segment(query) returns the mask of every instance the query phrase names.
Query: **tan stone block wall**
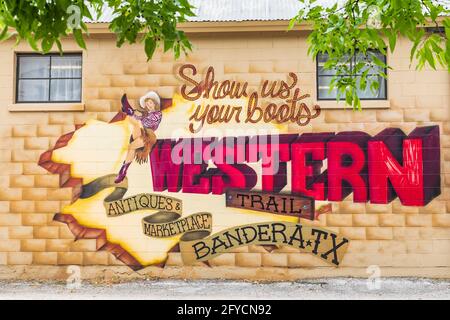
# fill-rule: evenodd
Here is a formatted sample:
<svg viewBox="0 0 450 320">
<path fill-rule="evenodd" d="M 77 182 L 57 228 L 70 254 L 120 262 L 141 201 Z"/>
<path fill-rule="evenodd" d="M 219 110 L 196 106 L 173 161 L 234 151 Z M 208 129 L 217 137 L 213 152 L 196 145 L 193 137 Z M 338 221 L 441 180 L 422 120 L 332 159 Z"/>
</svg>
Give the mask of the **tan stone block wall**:
<svg viewBox="0 0 450 320">
<path fill-rule="evenodd" d="M 87 278 L 106 269 L 121 272 L 123 277 L 136 276 L 108 252 L 97 252 L 95 240 L 76 240 L 66 225 L 52 221 L 53 215 L 69 202 L 72 196 L 72 189 L 59 189 L 59 176 L 50 174 L 37 165 L 39 155 L 55 144 L 58 137 L 89 119 L 110 120 L 119 108 L 119 98 L 125 92 L 134 100 L 149 89 L 157 90 L 162 96 L 169 97 L 181 87 L 174 70 L 181 64 L 188 62 L 196 65 L 200 73 L 204 73 L 209 65 L 214 65 L 217 78 L 247 81 L 257 87 L 263 79 L 286 79 L 287 73 L 293 71 L 298 75 L 303 92 L 316 96 L 315 79 L 315 64 L 307 54 L 306 34 L 300 33 L 265 33 L 208 34 L 191 35 L 194 47 L 192 54 L 175 62 L 170 54 L 157 53 L 151 62 L 147 62 L 142 46 L 126 46 L 118 50 L 111 36 L 94 36 L 87 40 L 88 50 L 83 53 L 83 94 L 84 112 L 8 112 L 13 101 L 14 71 L 14 51 L 31 51 L 24 44 L 12 50 L 12 42 L 1 43 L 0 51 L 0 101 L 3 106 L 0 111 L 0 264 L 15 271 L 1 274 L 5 278 L 14 276 L 64 279 L 66 265 L 83 265 Z M 322 115 L 306 127 L 288 125 L 292 132 L 310 132 L 360 130 L 375 134 L 387 127 L 398 127 L 408 133 L 417 126 L 437 124 L 441 129 L 442 167 L 442 194 L 424 208 L 403 207 L 397 199 L 388 205 L 355 204 L 349 199 L 333 205 L 333 213 L 323 216 L 317 221 L 303 223 L 326 227 L 351 239 L 349 248 L 340 268 L 329 268 L 319 259 L 284 246 L 270 252 L 261 247 L 241 248 L 213 259 L 209 266 L 183 267 L 180 253 L 170 253 L 165 269 L 150 267 L 140 273 L 159 277 L 180 277 L 203 278 L 214 277 L 256 279 L 291 279 L 305 277 L 354 275 L 365 276 L 365 268 L 373 264 L 381 266 L 383 275 L 448 277 L 450 268 L 450 80 L 446 70 L 435 71 L 427 69 L 419 72 L 409 69 L 409 54 L 407 41 L 400 40 L 395 53 L 387 57 L 394 70 L 389 70 L 388 89 L 388 104 L 380 101 L 379 108 L 366 108 L 362 111 L 324 109 Z M 75 44 L 65 40 L 64 45 L 65 50 L 79 51 Z M 377 107 L 377 101 L 369 106 Z"/>
</svg>

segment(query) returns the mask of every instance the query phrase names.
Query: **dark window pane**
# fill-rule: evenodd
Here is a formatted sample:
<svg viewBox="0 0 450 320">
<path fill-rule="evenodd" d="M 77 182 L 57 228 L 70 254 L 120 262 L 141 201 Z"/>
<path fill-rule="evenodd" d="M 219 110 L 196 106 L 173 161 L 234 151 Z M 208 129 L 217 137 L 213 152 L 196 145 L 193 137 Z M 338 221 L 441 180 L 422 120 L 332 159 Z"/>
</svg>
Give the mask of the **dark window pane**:
<svg viewBox="0 0 450 320">
<path fill-rule="evenodd" d="M 335 99 L 336 97 L 336 89 L 333 89 L 330 93 L 330 82 L 332 78 L 332 76 L 323 76 L 318 78 L 318 95 L 320 99 Z"/>
<path fill-rule="evenodd" d="M 45 56 L 23 56 L 18 58 L 19 68 L 19 78 L 48 78 L 49 74 L 50 58 Z"/>
<path fill-rule="evenodd" d="M 81 56 L 70 56 L 62 57 L 54 56 L 53 58 L 52 56 L 51 75 L 52 78 L 81 78 Z"/>
<path fill-rule="evenodd" d="M 48 101 L 49 85 L 49 80 L 19 80 L 18 85 L 18 101 L 25 102 L 37 102 Z"/>
<path fill-rule="evenodd" d="M 359 89 L 359 78 L 357 81 L 358 93 L 358 97 L 361 99 L 385 99 L 386 97 L 385 84 L 386 79 L 382 78 L 384 77 L 373 75 L 375 76 L 369 76 L 368 79 L 367 85 L 365 90 L 363 90 Z M 370 88 L 370 84 L 373 80 L 377 81 L 379 84 L 379 88 L 375 92 Z"/>
<path fill-rule="evenodd" d="M 379 60 L 385 62 L 385 56 L 379 52 L 367 52 L 367 55 L 359 54 L 356 57 L 356 63 L 361 62 L 370 63 L 372 59 L 373 60 L 372 56 L 376 56 Z M 369 70 L 367 74 L 376 74 L 381 71 L 382 72 L 386 71 L 381 67 L 371 62 L 371 66 L 367 65 L 368 66 L 363 67 L 359 73 L 363 73 L 365 70 Z"/>
<path fill-rule="evenodd" d="M 55 80 L 51 79 L 51 84 L 50 101 L 81 101 L 81 79 L 73 79 Z"/>
<path fill-rule="evenodd" d="M 318 60 L 318 74 L 321 75 L 333 75 L 337 72 L 335 70 L 331 69 L 325 69 L 324 66 L 325 63 L 328 59 L 328 55 L 324 54 L 319 54 L 317 58 Z"/>
<path fill-rule="evenodd" d="M 318 75 L 335 75 L 337 71 L 334 69 L 327 69 L 324 67 L 326 62 L 328 59 L 328 55 L 326 54 L 320 54 L 317 56 L 318 64 Z M 342 59 L 342 65 L 346 65 L 349 70 L 351 67 L 349 60 L 348 62 L 348 58 L 347 56 Z"/>
</svg>

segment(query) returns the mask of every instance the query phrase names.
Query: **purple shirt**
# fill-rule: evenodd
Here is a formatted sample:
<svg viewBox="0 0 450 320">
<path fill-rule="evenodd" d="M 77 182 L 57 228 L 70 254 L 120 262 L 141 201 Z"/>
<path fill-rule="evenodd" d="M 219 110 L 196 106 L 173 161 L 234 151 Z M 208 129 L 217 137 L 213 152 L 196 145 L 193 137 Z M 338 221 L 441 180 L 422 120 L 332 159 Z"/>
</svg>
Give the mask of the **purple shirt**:
<svg viewBox="0 0 450 320">
<path fill-rule="evenodd" d="M 150 129 L 154 131 L 158 128 L 162 118 L 162 114 L 161 111 L 151 111 L 153 112 L 149 112 L 146 116 L 139 116 L 135 113 L 133 116 L 135 119 L 140 120 L 144 128 L 146 128 Z"/>
</svg>

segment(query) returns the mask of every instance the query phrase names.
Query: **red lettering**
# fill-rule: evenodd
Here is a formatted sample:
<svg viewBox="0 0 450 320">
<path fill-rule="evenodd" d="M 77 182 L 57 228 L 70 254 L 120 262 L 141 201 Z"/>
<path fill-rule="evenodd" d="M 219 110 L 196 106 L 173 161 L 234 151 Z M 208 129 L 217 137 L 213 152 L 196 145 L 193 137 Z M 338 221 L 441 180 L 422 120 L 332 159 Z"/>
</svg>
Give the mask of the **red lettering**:
<svg viewBox="0 0 450 320">
<path fill-rule="evenodd" d="M 332 201 L 341 201 L 353 191 L 353 198 L 354 202 L 365 202 L 368 200 L 367 179 L 367 168 L 365 151 L 367 142 L 371 136 L 363 132 L 353 132 L 343 132 L 336 135 L 328 144 L 328 199 Z"/>
<path fill-rule="evenodd" d="M 154 191 L 163 191 L 167 189 L 170 192 L 178 192 L 181 188 L 181 184 L 182 166 L 179 164 L 175 164 L 172 160 L 171 154 L 173 147 L 176 144 L 172 141 L 167 139 L 159 141 L 155 145 L 150 155 L 150 161 L 152 176 L 153 187 Z"/>
<path fill-rule="evenodd" d="M 419 128 L 413 131 L 407 139 L 401 129 L 386 129 L 372 139 L 368 145 L 370 175 L 369 179 L 371 203 L 388 203 L 398 196 L 403 205 L 416 206 L 424 206 L 435 197 L 440 194 L 440 169 L 439 128 L 435 126 L 426 128 Z"/>
<path fill-rule="evenodd" d="M 315 134 L 305 133 L 298 138 L 292 145 L 292 192 L 312 197 L 317 200 L 326 200 L 327 196 L 326 188 L 327 180 L 327 172 L 321 173 L 323 161 L 326 157 L 326 142 L 334 136 L 334 133 L 327 133 Z"/>
<path fill-rule="evenodd" d="M 154 191 L 183 192 L 205 194 L 209 193 L 222 194 L 228 189 L 252 190 L 257 182 L 257 174 L 249 164 L 260 162 L 262 167 L 261 182 L 262 190 L 276 193 L 287 188 L 288 162 L 291 161 L 291 192 L 311 197 L 317 200 L 341 201 L 353 192 L 353 201 L 379 203 L 388 203 L 398 196 L 403 205 L 414 206 L 424 206 L 440 194 L 440 151 L 438 126 L 429 126 L 415 129 L 408 137 L 399 129 L 386 129 L 373 138 L 363 132 L 343 132 L 336 135 L 332 133 L 308 133 L 300 136 L 293 134 L 266 136 L 216 138 L 208 141 L 197 139 L 186 139 L 178 145 L 169 140 L 158 141 L 150 156 Z M 183 160 L 180 164 L 172 159 L 172 153 L 181 153 L 173 155 Z M 327 169 L 322 171 L 326 159 Z M 214 167 L 208 167 L 211 161 Z"/>
</svg>

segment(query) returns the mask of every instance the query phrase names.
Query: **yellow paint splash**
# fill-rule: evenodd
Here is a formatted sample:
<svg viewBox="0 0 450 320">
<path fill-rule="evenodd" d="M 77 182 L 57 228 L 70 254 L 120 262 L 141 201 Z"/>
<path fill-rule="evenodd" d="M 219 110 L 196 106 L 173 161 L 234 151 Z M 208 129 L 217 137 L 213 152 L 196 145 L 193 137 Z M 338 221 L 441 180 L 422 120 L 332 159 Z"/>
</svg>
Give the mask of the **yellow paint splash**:
<svg viewBox="0 0 450 320">
<path fill-rule="evenodd" d="M 125 156 L 131 130 L 129 121 L 110 123 L 94 120 L 89 121 L 75 133 L 67 146 L 53 151 L 52 162 L 71 164 L 71 176 L 81 178 L 85 184 L 103 175 L 117 173 Z M 141 222 L 142 218 L 154 212 L 151 211 L 141 211 L 117 217 L 107 217 L 103 205 L 103 200 L 114 188 L 108 188 L 87 199 L 80 199 L 62 209 L 63 214 L 72 214 L 80 224 L 88 227 L 106 229 L 108 241 L 119 244 L 136 258 L 143 265 L 150 265 L 162 262 L 167 258 L 167 253 L 179 240 L 179 236 L 171 238 L 151 238 L 143 234 Z M 225 207 L 224 195 L 205 195 L 162 192 L 166 194 L 183 200 L 183 217 L 195 212 L 205 211 L 211 212 L 213 217 L 213 233 L 235 226 L 246 224 L 270 221 L 282 221 L 297 222 L 298 218 L 244 210 L 238 210 Z M 134 163 L 130 167 L 128 173 L 129 188 L 126 196 L 147 192 L 153 193 L 151 171 L 149 163 L 141 165 Z M 183 118 L 176 109 L 172 108 L 164 112 L 162 124 L 156 133 L 159 139 L 170 133 L 171 127 L 177 120 L 186 125 L 186 113 L 182 112 Z M 261 173 L 260 164 L 251 164 L 259 176 Z"/>
</svg>

